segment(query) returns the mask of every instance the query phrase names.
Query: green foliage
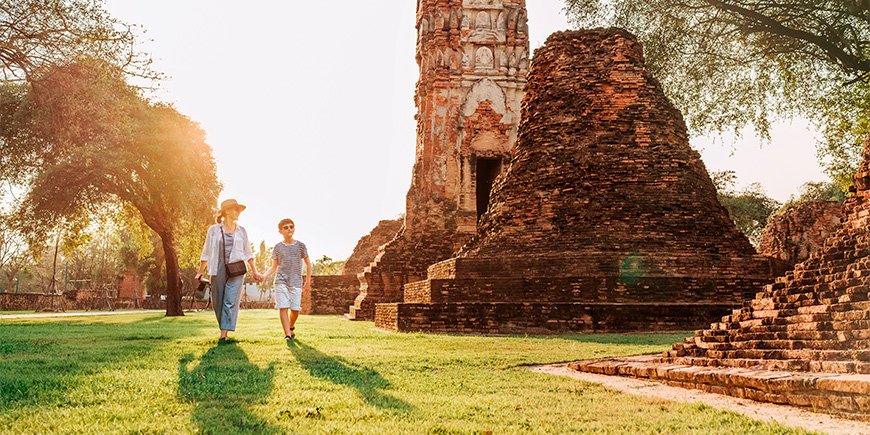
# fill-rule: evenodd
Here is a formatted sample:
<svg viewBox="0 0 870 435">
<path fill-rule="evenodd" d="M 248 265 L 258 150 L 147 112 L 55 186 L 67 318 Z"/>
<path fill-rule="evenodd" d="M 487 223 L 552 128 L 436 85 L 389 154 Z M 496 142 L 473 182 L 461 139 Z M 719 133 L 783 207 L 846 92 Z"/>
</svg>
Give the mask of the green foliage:
<svg viewBox="0 0 870 435">
<path fill-rule="evenodd" d="M 750 241 L 754 246 L 758 246 L 761 233 L 766 225 L 769 218 L 774 212 L 780 208 L 781 204 L 775 200 L 767 196 L 760 184 L 756 183 L 751 184 L 741 191 L 735 190 L 736 177 L 733 171 L 712 172 L 711 177 L 717 189 L 717 195 L 720 202 L 726 209 L 737 227 Z"/>
<path fill-rule="evenodd" d="M 0 332 L 0 433 L 461 433 L 722 433 L 801 433 L 793 429 L 694 404 L 648 399 L 619 393 L 601 386 L 528 370 L 527 365 L 636 354 L 660 352 L 689 334 L 616 334 L 482 337 L 415 334 L 387 334 L 374 330 L 368 322 L 345 322 L 337 316 L 301 316 L 297 324 L 299 341 L 285 344 L 274 310 L 243 310 L 235 342 L 218 346 L 213 312 L 202 312 L 179 318 L 167 318 L 151 313 L 70 319 L 3 320 Z"/>
<path fill-rule="evenodd" d="M 312 271 L 313 275 L 337 275 L 341 274 L 345 261 L 337 261 L 323 254 L 323 256 L 312 263 Z"/>
<path fill-rule="evenodd" d="M 798 205 L 802 203 L 814 201 L 831 201 L 844 202 L 849 192 L 843 190 L 837 182 L 808 182 L 803 184 L 800 192 L 797 196 L 793 195 L 784 203 L 776 213 L 778 214 L 782 213 L 788 209 Z"/>
<path fill-rule="evenodd" d="M 870 54 L 866 42 L 870 36 L 870 12 L 864 0 L 739 0 L 566 0 L 566 11 L 575 24 L 582 27 L 613 26 L 625 28 L 634 33 L 644 45 L 647 64 L 676 105 L 685 115 L 690 128 L 697 133 L 739 131 L 743 126 L 752 125 L 763 136 L 767 136 L 773 118 L 799 115 L 813 121 L 824 133 L 824 142 L 818 146 L 818 155 L 830 176 L 844 188 L 851 183 L 850 178 L 859 162 L 860 144 L 870 131 L 870 82 Z"/>
</svg>

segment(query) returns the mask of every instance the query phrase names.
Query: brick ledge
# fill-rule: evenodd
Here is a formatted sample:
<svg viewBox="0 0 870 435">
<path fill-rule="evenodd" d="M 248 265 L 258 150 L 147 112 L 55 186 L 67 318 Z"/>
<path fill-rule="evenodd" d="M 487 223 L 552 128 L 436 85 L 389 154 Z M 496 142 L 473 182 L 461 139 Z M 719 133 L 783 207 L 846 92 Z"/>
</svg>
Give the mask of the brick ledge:
<svg viewBox="0 0 870 435">
<path fill-rule="evenodd" d="M 870 375 L 796 372 L 743 368 L 708 367 L 666 363 L 662 363 L 660 355 L 644 355 L 631 357 L 582 361 L 569 364 L 570 368 L 577 371 L 607 375 L 624 376 L 656 381 L 675 386 L 759 401 L 796 406 L 822 412 L 827 412 L 863 421 L 870 421 Z"/>
</svg>

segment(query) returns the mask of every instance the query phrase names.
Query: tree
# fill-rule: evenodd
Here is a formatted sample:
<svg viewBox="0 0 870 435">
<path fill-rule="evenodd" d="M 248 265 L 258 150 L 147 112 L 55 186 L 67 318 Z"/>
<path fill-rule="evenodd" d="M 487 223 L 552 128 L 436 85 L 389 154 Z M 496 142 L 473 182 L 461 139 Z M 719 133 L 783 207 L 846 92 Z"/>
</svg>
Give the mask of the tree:
<svg viewBox="0 0 870 435">
<path fill-rule="evenodd" d="M 318 259 L 313 263 L 312 268 L 313 275 L 338 275 L 341 271 L 345 262 L 346 261 L 336 261 L 324 254 L 320 259 Z"/>
<path fill-rule="evenodd" d="M 102 0 L 0 0 L 0 77 L 0 81 L 29 81 L 35 72 L 51 66 L 64 65 L 77 58 L 86 56 L 98 59 L 120 68 L 129 74 L 151 78 L 159 77 L 149 69 L 151 61 L 149 57 L 135 50 L 136 33 L 134 28 L 111 17 L 104 9 Z"/>
<path fill-rule="evenodd" d="M 843 202 L 847 196 L 847 192 L 843 190 L 837 183 L 831 182 L 808 182 L 803 184 L 798 195 L 792 195 L 780 208 L 775 214 L 783 213 L 788 209 L 806 202 L 819 201 L 828 201 Z"/>
<path fill-rule="evenodd" d="M 648 66 L 659 79 L 669 96 L 683 112 L 691 129 L 697 133 L 718 132 L 752 125 L 766 137 L 772 118 L 800 115 L 814 122 L 824 132 L 824 142 L 818 145 L 818 155 L 829 173 L 842 187 L 847 186 L 859 160 L 861 143 L 870 130 L 870 0 L 566 0 L 568 14 L 576 24 L 585 27 L 614 25 L 635 33 L 644 45 Z"/>
<path fill-rule="evenodd" d="M 0 215 L 0 269 L 6 277 L 6 292 L 13 292 L 15 289 L 15 278 L 19 271 L 26 266 L 32 261 L 31 251 L 27 245 L 23 236 L 12 224 L 8 216 Z"/>
<path fill-rule="evenodd" d="M 766 195 L 760 184 L 756 183 L 751 184 L 741 191 L 735 190 L 736 178 L 733 171 L 712 172 L 711 177 L 717 189 L 717 195 L 720 202 L 726 209 L 737 227 L 750 241 L 754 246 L 758 246 L 761 233 L 766 225 L 769 218 L 774 212 L 780 208 L 781 204 Z"/>
<path fill-rule="evenodd" d="M 201 128 L 169 105 L 151 103 L 142 98 L 137 90 L 127 84 L 120 69 L 97 59 L 81 59 L 72 64 L 50 68 L 31 78 L 31 85 L 24 90 L 16 89 L 4 95 L 8 121 L 0 131 L 0 142 L 11 148 L 15 155 L 0 165 L 0 179 L 12 179 L 30 188 L 17 213 L 29 223 L 31 235 L 45 234 L 61 217 L 84 219 L 107 205 L 119 202 L 135 209 L 144 223 L 159 237 L 165 259 L 167 291 L 167 315 L 182 315 L 178 247 L 180 243 L 192 244 L 182 236 L 190 228 L 203 228 L 209 223 L 220 186 L 217 180 L 214 160 Z"/>
</svg>

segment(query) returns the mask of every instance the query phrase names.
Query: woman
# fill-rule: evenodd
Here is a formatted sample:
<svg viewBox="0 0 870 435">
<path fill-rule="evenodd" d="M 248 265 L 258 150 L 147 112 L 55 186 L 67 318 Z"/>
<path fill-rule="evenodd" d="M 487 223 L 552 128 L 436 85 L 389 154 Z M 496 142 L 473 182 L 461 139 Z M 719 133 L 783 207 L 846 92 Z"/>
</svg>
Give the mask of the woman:
<svg viewBox="0 0 870 435">
<path fill-rule="evenodd" d="M 234 277 L 228 277 L 226 268 L 227 264 L 241 261 L 248 263 L 248 271 L 252 272 L 255 278 L 259 280 L 260 276 L 257 272 L 250 244 L 246 230 L 237 223 L 240 214 L 246 207 L 240 204 L 234 199 L 227 199 L 221 203 L 220 211 L 216 218 L 217 223 L 209 227 L 201 258 L 201 263 L 195 280 L 199 280 L 206 269 L 211 279 L 211 300 L 221 332 L 219 342 L 227 339 L 229 331 L 235 331 L 238 315 L 245 273 Z"/>
</svg>

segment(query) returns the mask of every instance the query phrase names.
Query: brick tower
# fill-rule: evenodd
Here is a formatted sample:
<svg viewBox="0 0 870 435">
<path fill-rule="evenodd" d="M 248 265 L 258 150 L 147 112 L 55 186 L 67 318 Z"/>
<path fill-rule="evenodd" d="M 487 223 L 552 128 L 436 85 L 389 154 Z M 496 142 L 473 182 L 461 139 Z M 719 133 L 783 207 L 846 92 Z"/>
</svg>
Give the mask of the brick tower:
<svg viewBox="0 0 870 435">
<path fill-rule="evenodd" d="M 505 175 L 496 180 L 489 207 L 475 236 L 456 257 L 428 267 L 428 279 L 405 285 L 404 302 L 377 305 L 376 327 L 407 331 L 509 333 L 513 332 L 626 331 L 678 330 L 698 327 L 730 311 L 759 285 L 772 281 L 771 261 L 758 255 L 718 201 L 715 188 L 698 153 L 690 147 L 683 118 L 644 66 L 641 46 L 632 35 L 617 28 L 555 33 L 536 53 L 527 86 L 518 141 Z"/>
<path fill-rule="evenodd" d="M 405 223 L 395 239 L 383 246 L 375 260 L 360 276 L 360 293 L 348 315 L 351 319 L 373 320 L 375 303 L 402 301 L 404 283 L 424 278 L 428 265 L 448 258 L 476 232 L 478 218 L 486 211 L 492 184 L 507 160 L 516 141 L 523 91 L 529 66 L 529 50 L 527 16 L 524 0 L 418 0 L 416 21 L 418 33 L 417 53 L 420 75 L 416 90 L 417 122 L 416 158 L 411 186 L 407 195 Z"/>
</svg>

